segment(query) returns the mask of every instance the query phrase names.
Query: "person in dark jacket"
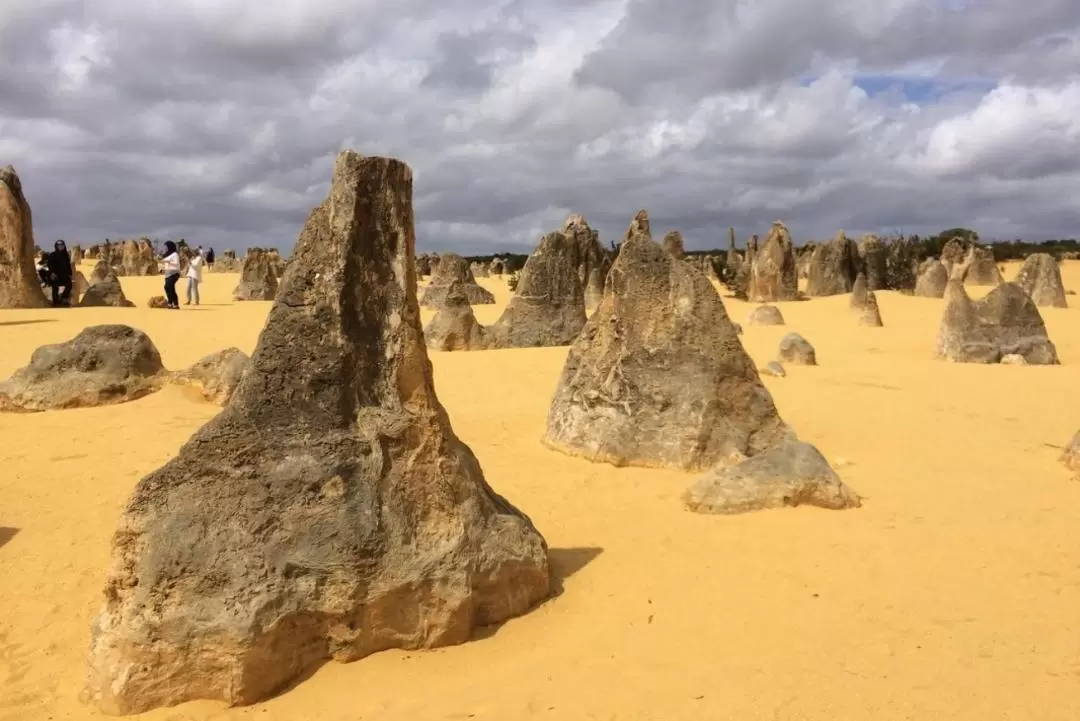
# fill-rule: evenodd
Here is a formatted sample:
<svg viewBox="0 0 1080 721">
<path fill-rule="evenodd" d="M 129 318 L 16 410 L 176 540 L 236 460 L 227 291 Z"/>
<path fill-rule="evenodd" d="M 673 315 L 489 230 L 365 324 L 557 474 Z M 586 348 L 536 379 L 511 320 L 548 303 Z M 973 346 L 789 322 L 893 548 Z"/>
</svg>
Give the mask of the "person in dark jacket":
<svg viewBox="0 0 1080 721">
<path fill-rule="evenodd" d="M 214 248 L 210 247 L 205 257 L 206 266 L 212 270 L 214 266 L 215 258 Z"/>
<path fill-rule="evenodd" d="M 49 276 L 52 293 L 52 307 L 70 307 L 70 298 L 72 290 L 73 274 L 69 253 L 63 240 L 57 240 L 54 245 L 54 250 L 49 254 L 48 263 Z"/>
</svg>

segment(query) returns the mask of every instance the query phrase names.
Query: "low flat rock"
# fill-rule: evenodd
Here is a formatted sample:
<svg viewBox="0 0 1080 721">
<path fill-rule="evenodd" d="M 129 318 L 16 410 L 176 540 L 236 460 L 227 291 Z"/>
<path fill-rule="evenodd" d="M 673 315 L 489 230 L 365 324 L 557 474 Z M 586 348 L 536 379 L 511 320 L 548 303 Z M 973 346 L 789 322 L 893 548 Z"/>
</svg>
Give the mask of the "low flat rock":
<svg viewBox="0 0 1080 721">
<path fill-rule="evenodd" d="M 222 406 L 228 402 L 237 386 L 250 358 L 238 348 L 232 347 L 205 356 L 190 367 L 174 374 L 173 381 L 179 384 L 195 386 L 199 389 L 204 399 Z"/>
<path fill-rule="evenodd" d="M 719 466 L 707 472 L 683 494 L 683 502 L 689 511 L 711 514 L 736 514 L 765 509 L 808 505 L 835 510 L 861 507 L 861 500 L 855 492 L 842 482 L 819 451 L 811 444 L 792 440 L 730 466 Z"/>
<path fill-rule="evenodd" d="M 797 333 L 788 333 L 780 341 L 778 347 L 778 361 L 800 365 L 817 365 L 815 349 L 804 337 Z"/>
<path fill-rule="evenodd" d="M 745 325 L 752 326 L 775 326 L 784 325 L 785 323 L 782 313 L 776 306 L 768 305 L 759 305 L 749 312 L 745 320 Z"/>
<path fill-rule="evenodd" d="M 33 352 L 30 363 L 0 385 L 0 410 L 29 412 L 108 405 L 135 400 L 159 389 L 165 381 L 165 373 L 159 353 L 149 337 L 141 331 L 125 325 L 99 325 L 86 328 L 71 340 L 61 343 L 42 346 Z"/>
</svg>

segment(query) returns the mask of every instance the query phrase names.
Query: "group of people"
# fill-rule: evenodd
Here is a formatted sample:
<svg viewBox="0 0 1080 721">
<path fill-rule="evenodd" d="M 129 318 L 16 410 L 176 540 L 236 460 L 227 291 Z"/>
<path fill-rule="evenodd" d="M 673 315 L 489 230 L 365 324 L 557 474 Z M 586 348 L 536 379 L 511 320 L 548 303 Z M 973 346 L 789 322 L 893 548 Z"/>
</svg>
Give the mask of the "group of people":
<svg viewBox="0 0 1080 721">
<path fill-rule="evenodd" d="M 57 240 L 51 253 L 42 252 L 36 263 L 36 269 L 42 288 L 51 287 L 53 307 L 70 307 L 75 274 L 65 241 Z M 172 241 L 166 241 L 165 250 L 162 256 L 165 279 L 164 288 L 168 309 L 178 309 L 180 305 L 176 287 L 180 277 L 182 263 L 177 245 Z M 199 286 L 202 280 L 202 270 L 204 266 L 213 269 L 215 254 L 212 247 L 204 254 L 200 245 L 194 251 L 187 265 L 186 305 L 200 305 Z"/>
<path fill-rule="evenodd" d="M 214 264 L 214 251 L 212 247 L 204 254 L 202 247 L 198 245 L 188 261 L 186 276 L 187 281 L 185 305 L 200 305 L 199 286 L 202 280 L 202 270 L 204 266 L 212 269 Z M 181 258 L 176 244 L 171 241 L 166 241 L 163 256 L 163 267 L 165 278 L 164 289 L 168 309 L 179 309 L 179 298 L 175 288 L 180 278 L 181 268 Z"/>
</svg>

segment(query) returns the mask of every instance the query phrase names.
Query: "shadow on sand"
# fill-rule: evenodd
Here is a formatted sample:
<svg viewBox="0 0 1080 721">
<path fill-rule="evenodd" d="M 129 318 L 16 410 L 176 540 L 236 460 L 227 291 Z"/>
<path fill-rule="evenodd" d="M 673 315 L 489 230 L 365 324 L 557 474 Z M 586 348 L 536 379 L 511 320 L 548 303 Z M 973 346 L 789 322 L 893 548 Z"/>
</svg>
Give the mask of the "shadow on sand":
<svg viewBox="0 0 1080 721">
<path fill-rule="evenodd" d="M 27 320 L 0 321 L 0 326 L 14 326 L 35 324 L 57 322 L 56 319 L 29 319 Z"/>
<path fill-rule="evenodd" d="M 0 526 L 0 548 L 7 544 L 20 530 L 16 528 Z"/>
</svg>

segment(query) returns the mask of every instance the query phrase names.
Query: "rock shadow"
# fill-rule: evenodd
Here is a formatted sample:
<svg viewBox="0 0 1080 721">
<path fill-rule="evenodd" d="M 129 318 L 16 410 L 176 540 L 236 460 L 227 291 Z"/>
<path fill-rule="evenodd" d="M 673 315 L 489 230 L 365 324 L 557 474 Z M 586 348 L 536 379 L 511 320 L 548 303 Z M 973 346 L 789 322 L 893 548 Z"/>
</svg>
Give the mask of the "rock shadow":
<svg viewBox="0 0 1080 721">
<path fill-rule="evenodd" d="M 10 527 L 6 527 L 0 526 L 0 548 L 7 544 L 19 531 L 21 529 Z"/>
</svg>

